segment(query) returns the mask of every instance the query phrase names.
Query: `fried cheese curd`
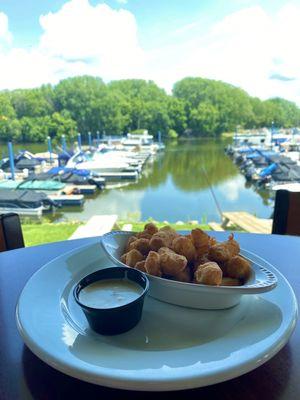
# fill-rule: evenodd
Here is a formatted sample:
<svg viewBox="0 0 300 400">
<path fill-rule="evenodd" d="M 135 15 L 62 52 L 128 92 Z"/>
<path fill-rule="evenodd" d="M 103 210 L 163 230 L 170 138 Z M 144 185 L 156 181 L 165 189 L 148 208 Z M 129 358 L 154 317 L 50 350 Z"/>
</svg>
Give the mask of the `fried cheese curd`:
<svg viewBox="0 0 300 400">
<path fill-rule="evenodd" d="M 186 257 L 183 256 L 178 254 L 174 251 L 166 247 L 163 247 L 159 249 L 158 253 L 160 256 L 161 269 L 163 274 L 171 276 L 175 278 L 178 275 L 182 272 L 187 268 L 187 261 Z"/>
<path fill-rule="evenodd" d="M 144 267 L 145 267 L 147 273 L 151 275 L 160 277 L 162 275 L 161 268 L 160 258 L 159 254 L 153 251 L 150 251 L 145 261 Z"/>
<path fill-rule="evenodd" d="M 250 262 L 242 257 L 237 255 L 232 258 L 227 262 L 226 267 L 227 273 L 231 278 L 242 279 L 240 280 L 245 280 L 250 277 L 251 271 L 251 266 Z"/>
<path fill-rule="evenodd" d="M 211 261 L 204 264 L 198 266 L 194 273 L 194 277 L 195 283 L 199 283 L 209 285 L 217 285 L 217 286 L 221 285 L 222 281 L 222 271 L 221 269 L 216 262 Z"/>
<path fill-rule="evenodd" d="M 149 239 L 143 238 L 139 238 L 141 239 L 137 239 L 131 242 L 129 246 L 129 250 L 135 249 L 137 250 L 144 255 L 146 255 L 149 253 L 150 249 L 150 243 Z"/>
<path fill-rule="evenodd" d="M 136 249 L 132 249 L 124 255 L 123 256 L 122 262 L 124 262 L 123 260 L 125 259 L 125 264 L 130 267 L 134 267 L 135 266 L 137 262 L 142 261 L 144 258 L 142 254 L 137 250 Z M 125 258 L 124 257 L 125 255 Z"/>
<path fill-rule="evenodd" d="M 190 236 L 195 248 L 196 254 L 197 259 L 201 259 L 203 256 L 207 254 L 210 248 L 215 242 L 214 238 L 212 238 L 203 231 L 201 229 L 197 228 L 198 229 L 193 229 Z"/>
<path fill-rule="evenodd" d="M 235 240 L 233 236 L 233 234 L 231 234 L 228 240 L 220 243 L 217 243 L 211 246 L 209 250 L 208 255 L 209 259 L 218 263 L 219 262 L 221 263 L 229 261 L 231 258 L 239 254 L 240 250 L 240 246 L 239 245 Z"/>
<path fill-rule="evenodd" d="M 122 262 L 129 266 L 152 275 L 171 279 L 183 282 L 209 285 L 236 286 L 241 285 L 250 276 L 251 270 L 251 264 L 245 259 L 239 255 L 240 247 L 238 243 L 234 238 L 233 234 L 229 235 L 228 240 L 219 243 L 205 232 L 198 228 L 192 230 L 190 234 L 186 235 L 181 235 L 169 226 L 165 226 L 159 229 L 154 223 L 147 223 L 143 232 L 139 232 L 129 238 L 125 248 L 125 252 L 121 257 Z"/>
<path fill-rule="evenodd" d="M 150 241 L 150 246 L 153 251 L 157 251 L 162 247 L 167 247 L 171 248 L 173 240 L 178 236 L 179 236 L 177 232 L 170 227 L 169 226 L 165 226 L 155 233 L 153 235 Z"/>
<path fill-rule="evenodd" d="M 192 240 L 185 236 L 178 236 L 177 238 L 176 236 L 172 242 L 172 247 L 176 253 L 181 255 L 185 257 L 186 258 L 188 262 L 194 261 L 196 257 L 196 250 Z"/>
<path fill-rule="evenodd" d="M 134 267 L 136 269 L 140 270 L 142 272 L 147 272 L 145 266 L 146 260 L 142 260 L 142 261 L 137 262 Z"/>
</svg>

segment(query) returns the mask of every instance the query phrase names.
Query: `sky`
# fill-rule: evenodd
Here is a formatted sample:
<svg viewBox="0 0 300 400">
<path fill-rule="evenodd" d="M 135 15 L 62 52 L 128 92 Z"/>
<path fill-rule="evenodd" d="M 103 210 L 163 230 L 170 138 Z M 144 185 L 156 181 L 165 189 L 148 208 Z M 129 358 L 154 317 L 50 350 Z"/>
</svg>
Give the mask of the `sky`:
<svg viewBox="0 0 300 400">
<path fill-rule="evenodd" d="M 300 53 L 299 49 L 300 27 L 300 1 L 266 0 L 121 0 L 0 0 L 0 89 L 30 88 L 48 83 L 55 84 L 64 78 L 87 74 L 100 77 L 106 82 L 119 79 L 136 78 L 153 80 L 170 94 L 175 82 L 185 77 L 190 76 L 221 80 L 242 88 L 251 95 L 264 99 L 279 96 L 300 104 Z"/>
</svg>

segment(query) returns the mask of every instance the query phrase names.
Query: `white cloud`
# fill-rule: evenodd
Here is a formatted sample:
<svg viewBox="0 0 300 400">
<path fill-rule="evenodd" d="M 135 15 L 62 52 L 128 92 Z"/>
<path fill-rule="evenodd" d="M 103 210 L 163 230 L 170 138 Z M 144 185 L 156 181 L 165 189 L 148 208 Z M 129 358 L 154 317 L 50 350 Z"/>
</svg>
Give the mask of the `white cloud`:
<svg viewBox="0 0 300 400">
<path fill-rule="evenodd" d="M 248 7 L 228 15 L 214 24 L 203 33 L 203 17 L 169 33 L 170 44 L 161 48 L 159 43 L 151 50 L 144 51 L 138 42 L 138 29 L 136 19 L 130 11 L 122 9 L 116 10 L 103 3 L 93 6 L 86 0 L 69 0 L 56 12 L 40 16 L 40 23 L 43 30 L 38 45 L 29 50 L 14 47 L 7 16 L 0 12 L 0 88 L 10 88 L 39 86 L 43 83 L 55 83 L 60 79 L 75 75 L 88 74 L 99 76 L 106 80 L 128 78 L 137 78 L 152 79 L 170 92 L 174 82 L 186 76 L 200 76 L 225 81 L 244 88 L 249 94 L 263 98 L 281 96 L 300 103 L 300 55 L 298 51 L 298 39 L 300 35 L 300 6 L 286 4 L 272 16 L 259 6 Z"/>
<path fill-rule="evenodd" d="M 12 36 L 8 28 L 8 18 L 6 14 L 2 12 L 0 12 L 0 47 L 6 44 L 10 44 L 12 40 Z"/>
<path fill-rule="evenodd" d="M 247 8 L 231 14 L 212 26 L 205 34 L 197 34 L 194 23 L 193 30 L 189 39 L 185 38 L 182 42 L 177 38 L 177 44 L 153 50 L 149 60 L 150 67 L 149 72 L 156 81 L 170 90 L 175 81 L 186 76 L 200 76 L 225 81 L 241 87 L 251 95 L 266 98 L 277 96 L 281 96 L 300 103 L 300 54 L 296 51 L 300 34 L 300 25 L 296 23 L 300 18 L 300 7 L 285 6 L 273 17 L 269 16 L 260 6 Z M 296 78 L 289 81 L 269 79 L 273 75 L 279 75 Z"/>
<path fill-rule="evenodd" d="M 232 180 L 227 181 L 222 184 L 218 186 L 218 189 L 228 201 L 233 203 L 239 200 L 240 194 L 244 189 L 245 184 L 245 180 L 243 176 L 240 176 Z"/>
<path fill-rule="evenodd" d="M 71 0 L 63 5 L 58 12 L 40 16 L 40 21 L 43 31 L 38 45 L 30 50 L 11 47 L 8 51 L 0 51 L 1 72 L 0 77 L 0 88 L 10 88 L 38 86 L 43 83 L 55 83 L 60 79 L 71 76 L 83 74 L 88 74 L 100 76 L 106 80 L 125 78 L 141 77 L 144 61 L 144 53 L 138 43 L 137 34 L 137 27 L 134 15 L 128 11 L 122 9 L 114 10 L 105 4 L 93 6 L 86 0 Z M 0 36 L 7 40 L 10 38 L 6 14 L 0 13 Z"/>
</svg>

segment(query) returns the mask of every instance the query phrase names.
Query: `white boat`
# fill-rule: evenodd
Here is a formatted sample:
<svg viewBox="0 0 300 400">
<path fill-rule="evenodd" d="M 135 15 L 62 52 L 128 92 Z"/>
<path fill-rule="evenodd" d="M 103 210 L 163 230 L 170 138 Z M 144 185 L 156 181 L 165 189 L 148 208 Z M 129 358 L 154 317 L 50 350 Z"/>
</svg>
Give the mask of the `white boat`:
<svg viewBox="0 0 300 400">
<path fill-rule="evenodd" d="M 121 139 L 121 143 L 126 147 L 132 149 L 137 147 L 140 149 L 149 151 L 152 155 L 159 151 L 162 151 L 165 147 L 163 143 L 155 143 L 152 135 L 149 135 L 147 130 L 145 130 L 143 134 L 132 134 L 128 133 L 126 138 Z"/>
<path fill-rule="evenodd" d="M 129 163 L 124 161 L 120 158 L 113 157 L 109 155 L 105 157 L 95 156 L 90 155 L 79 152 L 70 158 L 66 165 L 67 168 L 85 169 L 95 173 L 112 172 L 124 172 L 139 171 L 140 167 L 131 166 Z"/>
<path fill-rule="evenodd" d="M 93 153 L 92 157 L 93 161 L 108 161 L 113 163 L 117 163 L 122 162 L 127 164 L 132 167 L 138 167 L 142 165 L 144 161 L 138 158 L 133 154 L 131 154 L 132 152 L 127 151 L 111 150 L 113 149 L 101 148 L 103 149 L 97 151 Z"/>
</svg>

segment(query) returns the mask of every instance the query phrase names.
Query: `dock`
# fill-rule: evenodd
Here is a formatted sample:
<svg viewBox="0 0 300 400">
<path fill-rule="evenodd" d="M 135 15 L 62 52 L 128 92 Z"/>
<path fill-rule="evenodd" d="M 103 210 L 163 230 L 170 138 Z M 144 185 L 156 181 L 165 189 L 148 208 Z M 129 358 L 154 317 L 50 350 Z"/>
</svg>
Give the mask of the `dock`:
<svg viewBox="0 0 300 400">
<path fill-rule="evenodd" d="M 123 180 L 134 180 L 138 178 L 138 174 L 135 170 L 134 172 L 101 172 L 101 177 L 105 178 L 106 181 Z"/>
<path fill-rule="evenodd" d="M 40 207 L 32 208 L 21 208 L 15 207 L 17 208 L 5 207 L 0 207 L 0 214 L 4 214 L 13 212 L 16 213 L 21 216 L 36 217 L 40 218 L 45 210 L 46 209 L 42 206 L 38 206 Z"/>
<path fill-rule="evenodd" d="M 69 195 L 61 194 L 49 194 L 48 197 L 50 199 L 55 203 L 53 204 L 64 206 L 81 206 L 84 202 L 84 196 L 81 194 L 67 194 Z"/>
<path fill-rule="evenodd" d="M 97 186 L 95 185 L 75 185 L 77 190 L 79 194 L 95 194 L 95 193 L 97 190 Z"/>
<path fill-rule="evenodd" d="M 70 240 L 88 237 L 95 237 L 100 236 L 106 233 L 111 231 L 117 223 L 118 215 L 95 215 L 88 220 L 86 224 L 79 227 L 77 229 L 72 235 L 69 239 Z"/>
<path fill-rule="evenodd" d="M 209 222 L 208 225 L 213 231 L 224 231 L 224 229 L 221 224 L 220 224 L 216 222 Z"/>
<path fill-rule="evenodd" d="M 258 218 L 251 214 L 247 212 L 223 212 L 223 221 L 221 226 L 223 229 L 228 228 L 228 224 L 233 224 L 238 227 L 247 232 L 253 233 L 270 234 L 272 231 L 272 219 L 264 219 Z"/>
</svg>

